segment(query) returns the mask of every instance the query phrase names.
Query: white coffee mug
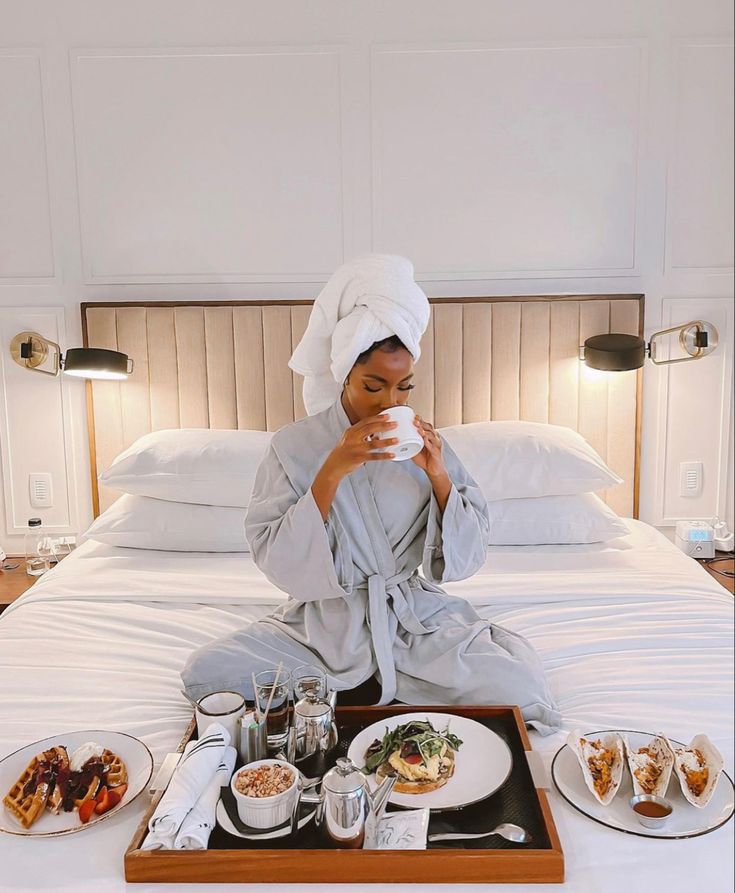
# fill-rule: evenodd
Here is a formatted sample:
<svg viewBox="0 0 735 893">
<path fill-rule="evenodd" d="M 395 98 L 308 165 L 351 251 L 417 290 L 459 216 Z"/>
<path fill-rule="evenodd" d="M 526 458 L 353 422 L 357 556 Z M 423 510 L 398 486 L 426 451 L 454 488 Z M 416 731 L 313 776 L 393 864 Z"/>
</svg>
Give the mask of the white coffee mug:
<svg viewBox="0 0 735 893">
<path fill-rule="evenodd" d="M 202 697 L 197 701 L 196 716 L 198 734 L 200 738 L 208 726 L 213 722 L 218 722 L 229 732 L 231 747 L 239 748 L 239 719 L 245 711 L 246 703 L 245 698 L 237 692 L 231 691 L 212 692 Z"/>
<path fill-rule="evenodd" d="M 409 405 L 392 406 L 383 412 L 390 421 L 398 422 L 398 427 L 377 434 L 377 439 L 385 439 L 398 438 L 398 443 L 390 445 L 382 450 L 394 453 L 393 461 L 402 461 L 411 458 L 420 452 L 424 446 L 423 438 L 414 424 L 415 412 Z"/>
</svg>

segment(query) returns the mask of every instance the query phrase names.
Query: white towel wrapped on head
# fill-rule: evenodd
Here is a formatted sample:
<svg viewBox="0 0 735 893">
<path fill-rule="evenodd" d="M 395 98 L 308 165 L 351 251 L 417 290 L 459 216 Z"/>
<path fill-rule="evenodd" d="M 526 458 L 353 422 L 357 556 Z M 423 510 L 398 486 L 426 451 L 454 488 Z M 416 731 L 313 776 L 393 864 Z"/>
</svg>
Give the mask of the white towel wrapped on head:
<svg viewBox="0 0 735 893">
<path fill-rule="evenodd" d="M 420 339 L 429 322 L 429 304 L 425 293 L 415 282 L 413 265 L 404 257 L 372 253 L 345 263 L 335 271 L 315 301 L 306 331 L 289 361 L 289 368 L 304 376 L 304 403 L 308 414 L 312 415 L 331 406 L 339 396 L 344 381 L 358 356 L 375 342 L 396 335 L 417 361 L 420 355 Z"/>
</svg>

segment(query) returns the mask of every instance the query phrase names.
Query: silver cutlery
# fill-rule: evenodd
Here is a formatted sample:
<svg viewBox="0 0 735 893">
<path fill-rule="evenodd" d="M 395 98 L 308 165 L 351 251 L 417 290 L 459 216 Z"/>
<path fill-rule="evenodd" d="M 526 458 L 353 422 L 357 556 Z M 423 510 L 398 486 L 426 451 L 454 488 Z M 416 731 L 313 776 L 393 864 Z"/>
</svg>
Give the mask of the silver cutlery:
<svg viewBox="0 0 735 893">
<path fill-rule="evenodd" d="M 428 835 L 428 842 L 434 842 L 452 840 L 480 839 L 486 837 L 494 835 L 499 835 L 510 841 L 518 843 L 525 843 L 531 840 L 530 835 L 522 827 L 509 823 L 502 823 L 492 830 L 487 832 L 477 833 L 465 833 L 461 832 L 453 833 L 437 833 Z"/>
<path fill-rule="evenodd" d="M 300 787 L 302 791 L 304 791 L 316 786 L 322 780 L 320 776 L 318 776 L 311 778 L 307 777 L 304 773 L 299 770 L 300 780 Z"/>
</svg>

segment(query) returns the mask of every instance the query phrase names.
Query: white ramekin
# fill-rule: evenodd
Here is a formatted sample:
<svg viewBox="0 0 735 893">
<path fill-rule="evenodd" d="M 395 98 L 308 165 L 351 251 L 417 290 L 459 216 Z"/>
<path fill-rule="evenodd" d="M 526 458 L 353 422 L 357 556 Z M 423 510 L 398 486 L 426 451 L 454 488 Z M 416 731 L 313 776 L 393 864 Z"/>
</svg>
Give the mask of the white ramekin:
<svg viewBox="0 0 735 893">
<path fill-rule="evenodd" d="M 282 824 L 291 818 L 298 796 L 298 770 L 291 764 L 284 761 L 272 759 L 265 759 L 249 763 L 236 770 L 232 777 L 230 786 L 237 805 L 239 818 L 246 824 L 254 828 L 263 829 L 272 828 Z M 236 779 L 243 770 L 257 768 L 263 765 L 280 765 L 290 769 L 293 776 L 293 782 L 290 788 L 274 796 L 261 798 L 252 797 L 242 794 L 236 787 Z"/>
</svg>

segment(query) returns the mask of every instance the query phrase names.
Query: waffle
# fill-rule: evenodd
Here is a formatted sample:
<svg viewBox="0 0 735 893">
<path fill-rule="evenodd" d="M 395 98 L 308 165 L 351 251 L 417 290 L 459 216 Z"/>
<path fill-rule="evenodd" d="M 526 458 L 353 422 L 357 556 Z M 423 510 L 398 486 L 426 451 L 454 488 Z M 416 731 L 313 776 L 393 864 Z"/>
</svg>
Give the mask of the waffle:
<svg viewBox="0 0 735 893">
<path fill-rule="evenodd" d="M 105 777 L 105 782 L 108 787 L 116 787 L 127 782 L 127 772 L 125 764 L 121 758 L 116 754 L 108 749 L 105 749 L 101 758 L 103 763 L 108 770 Z"/>
<path fill-rule="evenodd" d="M 56 814 L 60 812 L 63 804 L 65 783 L 63 785 L 59 784 L 58 775 L 57 779 L 49 796 L 46 805 L 46 809 Z M 65 747 L 59 746 L 52 749 L 56 755 L 58 768 L 68 781 L 69 770 L 70 771 L 68 754 Z"/>
<path fill-rule="evenodd" d="M 34 792 L 25 794 L 24 790 L 27 784 L 33 780 L 37 773 L 44 765 L 49 766 L 52 760 L 60 755 L 60 748 L 54 748 L 34 757 L 12 787 L 3 800 L 4 805 L 18 820 L 24 828 L 30 828 L 42 813 L 48 800 L 51 786 L 50 782 L 42 779 L 38 783 Z M 64 757 L 67 752 L 63 751 Z"/>
</svg>

